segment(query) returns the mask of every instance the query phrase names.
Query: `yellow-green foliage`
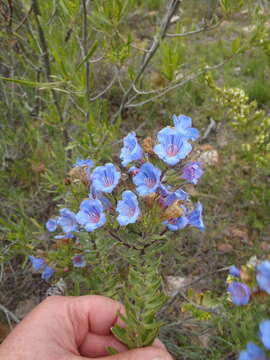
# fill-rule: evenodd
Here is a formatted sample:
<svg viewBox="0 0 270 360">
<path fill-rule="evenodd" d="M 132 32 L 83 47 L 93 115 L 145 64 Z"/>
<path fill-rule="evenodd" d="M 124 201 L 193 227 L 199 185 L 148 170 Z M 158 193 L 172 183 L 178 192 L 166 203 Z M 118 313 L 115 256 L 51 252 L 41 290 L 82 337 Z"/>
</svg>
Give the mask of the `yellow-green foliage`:
<svg viewBox="0 0 270 360">
<path fill-rule="evenodd" d="M 256 101 L 250 101 L 244 90 L 239 88 L 218 87 L 212 77 L 208 73 L 206 76 L 206 81 L 210 88 L 213 90 L 216 101 L 227 110 L 227 115 L 230 120 L 233 127 L 238 131 L 244 134 L 246 138 L 246 142 L 242 145 L 244 150 L 252 156 L 256 162 L 256 165 L 269 166 L 270 154 L 270 138 L 269 134 L 270 126 L 270 118 L 263 109 L 259 109 Z"/>
</svg>

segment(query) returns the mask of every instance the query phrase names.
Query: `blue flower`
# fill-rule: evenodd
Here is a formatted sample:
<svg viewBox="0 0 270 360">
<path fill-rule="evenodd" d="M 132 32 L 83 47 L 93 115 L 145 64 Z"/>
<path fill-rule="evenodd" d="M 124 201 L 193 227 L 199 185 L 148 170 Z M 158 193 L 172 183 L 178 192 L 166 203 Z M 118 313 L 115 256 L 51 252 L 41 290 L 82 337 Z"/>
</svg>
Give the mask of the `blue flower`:
<svg viewBox="0 0 270 360">
<path fill-rule="evenodd" d="M 90 200 L 85 200 L 81 203 L 80 207 L 80 211 L 78 212 L 76 216 L 78 223 L 84 226 L 86 230 L 86 231 L 90 232 L 102 226 L 103 226 L 106 221 L 106 217 L 103 211 L 103 208 L 101 203 L 97 200 L 93 200 L 89 199 Z"/>
<path fill-rule="evenodd" d="M 236 305 L 239 306 L 245 305 L 249 303 L 251 293 L 250 290 L 249 286 L 243 283 L 239 282 L 233 282 L 229 284 L 228 289 L 229 294 L 230 292 L 232 302 Z"/>
<path fill-rule="evenodd" d="M 120 158 L 122 160 L 122 164 L 123 166 L 127 166 L 130 162 L 142 159 L 144 154 L 142 149 L 140 145 L 138 143 L 135 132 L 131 132 L 125 137 L 123 141 L 125 146 L 121 149 Z"/>
<path fill-rule="evenodd" d="M 191 226 L 196 227 L 200 230 L 205 232 L 205 228 L 202 217 L 202 211 L 203 209 L 201 203 L 198 202 L 195 209 L 189 214 L 187 215 L 188 221 Z"/>
<path fill-rule="evenodd" d="M 167 207 L 174 203 L 177 200 L 187 201 L 189 198 L 188 194 L 180 188 L 173 192 L 169 192 L 168 190 L 167 196 L 164 196 L 161 200 L 161 202 L 162 206 Z"/>
<path fill-rule="evenodd" d="M 46 266 L 43 271 L 41 277 L 43 279 L 47 281 L 52 277 L 54 273 L 54 269 L 52 267 L 48 266 Z"/>
<path fill-rule="evenodd" d="M 267 360 L 267 358 L 264 352 L 255 344 L 251 342 L 250 341 L 247 345 L 247 349 L 241 352 L 239 358 L 239 360 Z"/>
<path fill-rule="evenodd" d="M 35 271 L 39 271 L 42 270 L 42 274 L 41 275 L 42 279 L 47 280 L 45 281 L 49 280 L 52 275 L 53 275 L 54 271 L 52 267 L 46 265 L 44 260 L 41 258 L 36 258 L 33 256 L 29 256 L 29 260 L 31 261 L 33 268 Z"/>
<path fill-rule="evenodd" d="M 235 277 L 240 277 L 240 271 L 235 265 L 231 265 L 233 266 L 230 266 L 229 270 L 229 274 Z"/>
<path fill-rule="evenodd" d="M 86 266 L 86 262 L 84 256 L 80 254 L 75 254 L 72 258 L 72 262 L 74 267 L 84 267 Z"/>
<path fill-rule="evenodd" d="M 189 182 L 193 184 L 197 184 L 198 181 L 203 174 L 203 170 L 202 170 L 200 162 L 194 162 L 187 164 L 183 169 L 183 173 L 181 177 L 182 178 Z"/>
<path fill-rule="evenodd" d="M 181 134 L 175 129 L 170 127 L 166 127 L 159 132 L 157 137 L 158 137 L 159 144 L 155 145 L 153 150 L 163 161 L 172 166 L 177 164 L 180 160 L 185 158 L 191 151 L 192 147 Z"/>
<path fill-rule="evenodd" d="M 57 229 L 58 223 L 58 218 L 52 218 L 48 220 L 46 224 L 46 227 L 49 232 L 53 232 Z"/>
<path fill-rule="evenodd" d="M 41 258 L 37 258 L 33 256 L 29 255 L 31 256 L 28 257 L 32 264 L 34 271 L 38 271 L 42 269 L 45 265 L 45 263 L 43 259 Z"/>
<path fill-rule="evenodd" d="M 140 196 L 144 196 L 154 192 L 159 188 L 160 182 L 161 170 L 154 166 L 150 163 L 144 163 L 141 167 L 139 172 L 135 177 L 134 175 L 133 180 L 134 184 L 138 187 L 136 189 Z"/>
<path fill-rule="evenodd" d="M 94 165 L 94 162 L 90 159 L 83 159 L 77 158 L 76 162 L 73 165 L 73 167 L 86 167 L 87 171 L 88 174 L 90 170 Z"/>
<path fill-rule="evenodd" d="M 257 267 L 257 273 L 256 277 L 258 285 L 261 290 L 263 290 L 269 294 L 270 294 L 270 262 L 268 261 L 262 261 Z"/>
<path fill-rule="evenodd" d="M 125 191 L 122 195 L 122 200 L 118 201 L 117 207 L 116 210 L 119 214 L 117 218 L 118 223 L 122 226 L 125 226 L 131 223 L 135 223 L 138 218 L 140 214 L 140 209 L 139 209 L 137 197 L 133 192 L 129 191 Z"/>
<path fill-rule="evenodd" d="M 180 206 L 183 210 L 184 215 L 180 217 L 172 219 L 167 220 L 162 223 L 165 225 L 167 225 L 168 229 L 172 231 L 176 231 L 182 229 L 188 225 L 188 220 L 186 216 L 185 217 L 185 212 L 186 210 L 184 206 Z"/>
<path fill-rule="evenodd" d="M 167 187 L 162 184 L 161 183 L 158 189 L 160 194 L 163 198 L 166 198 L 170 193 L 171 195 L 171 188 L 172 187 L 168 186 Z"/>
<path fill-rule="evenodd" d="M 58 224 L 62 227 L 62 229 L 65 233 L 69 233 L 78 230 L 78 226 L 75 213 L 66 208 L 60 210 L 60 216 L 58 220 Z"/>
<path fill-rule="evenodd" d="M 190 117 L 183 115 L 178 115 L 180 116 L 173 115 L 173 119 L 174 125 L 177 130 L 186 140 L 191 139 L 191 140 L 195 140 L 200 136 L 200 132 L 195 128 L 192 128 L 192 120 Z"/>
<path fill-rule="evenodd" d="M 262 320 L 259 326 L 259 335 L 262 342 L 267 349 L 270 350 L 270 320 Z"/>
<path fill-rule="evenodd" d="M 120 178 L 121 174 L 115 167 L 112 163 L 108 163 L 103 166 L 100 166 L 96 167 L 92 174 L 93 183 L 92 184 L 95 190 L 95 191 L 100 192 L 98 191 L 104 192 L 111 193 L 118 183 Z"/>
<path fill-rule="evenodd" d="M 93 186 L 92 186 L 89 194 L 89 198 L 93 200 L 97 199 L 98 200 L 100 201 L 103 207 L 104 211 L 105 211 L 112 208 L 112 204 L 111 203 L 102 193 L 101 191 L 97 192 Z"/>
</svg>

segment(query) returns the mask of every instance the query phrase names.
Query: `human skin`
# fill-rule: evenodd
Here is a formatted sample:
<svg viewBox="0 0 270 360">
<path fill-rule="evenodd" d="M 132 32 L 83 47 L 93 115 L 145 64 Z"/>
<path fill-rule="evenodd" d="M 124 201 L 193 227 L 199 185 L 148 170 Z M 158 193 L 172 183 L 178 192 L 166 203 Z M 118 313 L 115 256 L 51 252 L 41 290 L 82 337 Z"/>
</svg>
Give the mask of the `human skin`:
<svg viewBox="0 0 270 360">
<path fill-rule="evenodd" d="M 156 340 L 152 346 L 140 349 L 129 350 L 111 334 L 111 327 L 116 324 L 123 325 L 117 315 L 119 312 L 124 313 L 123 307 L 119 302 L 100 296 L 94 296 L 69 297 L 53 296 L 46 299 L 24 318 L 24 319 L 10 334 L 0 346 L 0 359 L 11 360 L 79 360 L 88 359 L 111 360 L 173 360 L 161 342 Z M 119 354 L 109 356 L 106 350 L 109 345 L 119 351 Z"/>
</svg>

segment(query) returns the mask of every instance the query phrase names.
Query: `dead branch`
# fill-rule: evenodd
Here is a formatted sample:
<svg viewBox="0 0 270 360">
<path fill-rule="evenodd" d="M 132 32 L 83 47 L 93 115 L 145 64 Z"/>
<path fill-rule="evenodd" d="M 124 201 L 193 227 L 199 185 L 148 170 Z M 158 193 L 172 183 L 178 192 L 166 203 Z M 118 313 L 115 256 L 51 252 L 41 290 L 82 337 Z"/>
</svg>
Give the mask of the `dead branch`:
<svg viewBox="0 0 270 360">
<path fill-rule="evenodd" d="M 111 120 L 111 123 L 114 123 L 125 107 L 126 103 L 128 102 L 128 98 L 133 89 L 133 87 L 139 80 L 149 64 L 159 47 L 162 40 L 166 35 L 168 29 L 171 23 L 171 19 L 178 9 L 183 0 L 171 0 L 168 6 L 167 11 L 161 23 L 158 33 L 154 37 L 153 41 L 143 58 L 142 63 L 134 79 L 126 91 L 124 95 L 118 111 L 114 115 Z"/>
</svg>

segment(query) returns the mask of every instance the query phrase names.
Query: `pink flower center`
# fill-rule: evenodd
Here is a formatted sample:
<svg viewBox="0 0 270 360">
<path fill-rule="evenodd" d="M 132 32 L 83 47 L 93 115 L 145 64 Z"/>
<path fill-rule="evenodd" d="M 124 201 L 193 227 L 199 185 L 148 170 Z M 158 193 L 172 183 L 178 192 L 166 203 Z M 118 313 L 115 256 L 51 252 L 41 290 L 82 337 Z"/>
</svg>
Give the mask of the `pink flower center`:
<svg viewBox="0 0 270 360">
<path fill-rule="evenodd" d="M 135 209 L 130 207 L 128 207 L 128 216 L 131 217 L 134 215 L 135 211 Z"/>
<path fill-rule="evenodd" d="M 178 153 L 179 149 L 177 145 L 173 144 L 171 144 L 167 147 L 166 151 L 167 155 L 173 157 L 171 156 L 175 156 Z"/>
<path fill-rule="evenodd" d="M 110 176 L 109 178 L 105 172 L 104 176 L 104 180 L 103 178 L 104 184 L 107 188 L 108 187 L 112 185 L 113 184 L 113 180 Z"/>
<path fill-rule="evenodd" d="M 94 212 L 93 212 L 89 214 L 91 222 L 94 223 L 98 223 L 100 219 L 100 217 L 98 213 Z"/>
<path fill-rule="evenodd" d="M 73 258 L 74 263 L 81 263 L 82 261 L 82 259 L 80 255 L 78 255 Z"/>
<path fill-rule="evenodd" d="M 146 181 L 147 182 L 147 186 L 151 188 L 153 188 L 154 187 L 156 183 L 155 179 L 151 178 L 148 177 Z"/>
</svg>

